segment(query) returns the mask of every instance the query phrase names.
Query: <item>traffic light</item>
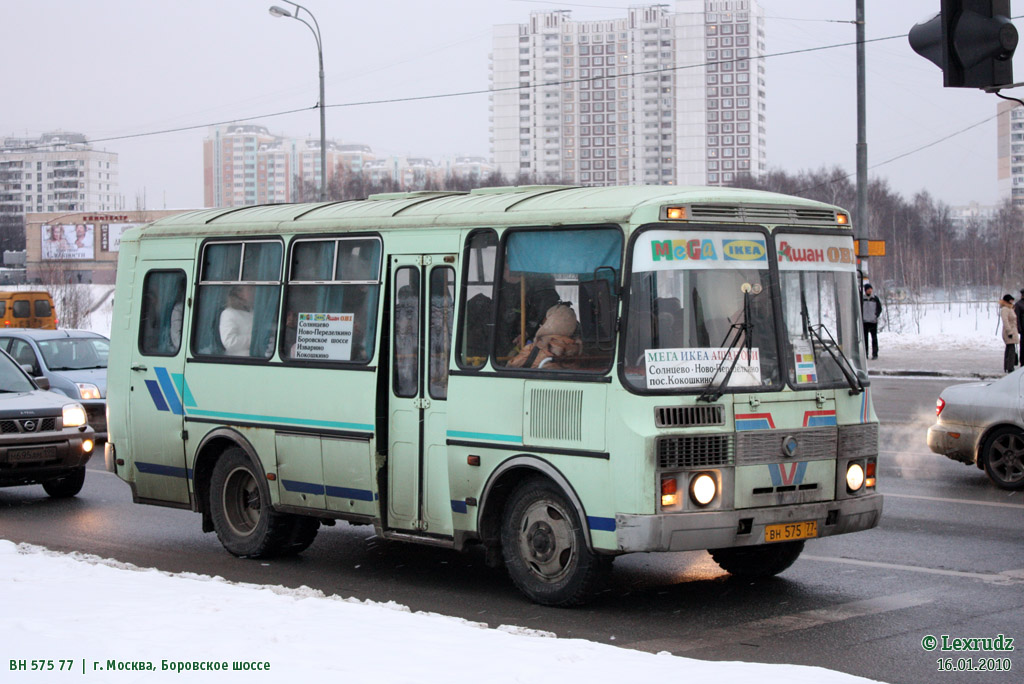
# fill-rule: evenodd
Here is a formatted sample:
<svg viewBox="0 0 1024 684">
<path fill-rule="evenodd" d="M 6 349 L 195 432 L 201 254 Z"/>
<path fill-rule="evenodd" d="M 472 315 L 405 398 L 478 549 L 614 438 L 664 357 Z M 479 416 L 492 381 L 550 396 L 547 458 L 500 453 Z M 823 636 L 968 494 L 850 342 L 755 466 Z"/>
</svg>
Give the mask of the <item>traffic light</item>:
<svg viewBox="0 0 1024 684">
<path fill-rule="evenodd" d="M 941 0 L 940 13 L 928 21 L 917 24 L 909 31 L 909 42 L 914 51 L 938 65 L 943 71 L 945 87 L 989 88 L 1010 85 L 1012 81 L 1012 57 L 1018 42 L 1018 32 L 1010 20 L 1010 0 Z"/>
</svg>

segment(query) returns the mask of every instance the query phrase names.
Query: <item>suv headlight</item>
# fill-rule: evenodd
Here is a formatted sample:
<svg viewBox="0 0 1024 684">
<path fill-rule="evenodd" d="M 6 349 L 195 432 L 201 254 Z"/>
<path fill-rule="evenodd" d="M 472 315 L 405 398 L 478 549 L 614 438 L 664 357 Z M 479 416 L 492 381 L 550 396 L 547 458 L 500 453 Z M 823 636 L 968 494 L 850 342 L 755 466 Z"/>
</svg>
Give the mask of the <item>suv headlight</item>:
<svg viewBox="0 0 1024 684">
<path fill-rule="evenodd" d="M 86 424 L 87 420 L 86 412 L 82 405 L 76 403 L 74 404 L 68 404 L 63 406 L 62 417 L 63 427 L 78 427 Z"/>
<path fill-rule="evenodd" d="M 80 394 L 80 398 L 84 400 L 100 399 L 102 398 L 99 390 L 95 384 L 89 383 L 76 383 L 78 389 Z"/>
</svg>

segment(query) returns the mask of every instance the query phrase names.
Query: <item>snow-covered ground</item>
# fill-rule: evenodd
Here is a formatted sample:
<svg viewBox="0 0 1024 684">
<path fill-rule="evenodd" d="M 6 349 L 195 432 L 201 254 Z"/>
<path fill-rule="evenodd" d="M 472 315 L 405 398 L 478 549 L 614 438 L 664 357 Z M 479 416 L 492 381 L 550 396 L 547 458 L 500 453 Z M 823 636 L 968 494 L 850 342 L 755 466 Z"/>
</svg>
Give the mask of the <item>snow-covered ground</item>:
<svg viewBox="0 0 1024 684">
<path fill-rule="evenodd" d="M 494 682 L 634 681 L 689 681 L 832 684 L 867 680 L 819 668 L 730 662 L 706 662 L 664 654 L 651 654 L 503 625 L 488 625 L 432 614 L 412 613 L 405 606 L 360 601 L 312 590 L 237 584 L 216 577 L 166 573 L 79 554 L 62 554 L 0 540 L 0 663 L 0 672 L 8 672 L 23 661 L 27 672 L 3 676 L 4 681 L 63 681 L 62 668 L 94 682 L 250 680 L 253 670 L 232 670 L 236 664 L 270 664 L 266 681 L 345 677 L 391 682 L 423 682 L 477 679 Z M 888 307 L 883 324 L 883 348 L 973 348 L 980 344 L 991 345 L 999 326 L 995 296 L 992 302 L 907 304 Z M 81 327 L 109 335 L 112 301 L 109 297 Z M 180 673 L 171 668 L 227 663 L 227 671 L 205 670 Z M 95 302 L 110 288 L 90 285 Z M 132 670 L 141 666 L 155 671 Z"/>
<path fill-rule="evenodd" d="M 815 667 L 728 662 L 704 662 L 663 653 L 657 655 L 510 626 L 481 624 L 435 614 L 411 613 L 407 607 L 332 596 L 307 588 L 292 589 L 232 583 L 219 578 L 186 573 L 171 574 L 76 554 L 67 555 L 0 540 L 0 660 L 0 680 L 11 682 L 83 681 L 94 682 L 143 682 L 310 681 L 375 681 L 389 684 L 461 681 L 553 683 L 655 681 L 781 684 L 848 684 L 871 681 Z M 10 672 L 23 660 L 26 672 Z"/>
</svg>

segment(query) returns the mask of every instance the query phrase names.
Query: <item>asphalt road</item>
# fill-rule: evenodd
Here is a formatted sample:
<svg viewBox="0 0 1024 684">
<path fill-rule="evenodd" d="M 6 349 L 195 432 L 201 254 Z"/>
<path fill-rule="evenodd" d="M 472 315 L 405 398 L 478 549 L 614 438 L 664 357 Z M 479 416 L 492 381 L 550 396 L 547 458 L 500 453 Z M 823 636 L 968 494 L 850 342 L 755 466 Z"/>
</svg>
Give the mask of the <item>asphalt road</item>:
<svg viewBox="0 0 1024 684">
<path fill-rule="evenodd" d="M 868 532 L 811 541 L 798 563 L 778 577 L 759 582 L 737 580 L 722 572 L 706 553 L 637 554 L 616 559 L 609 588 L 584 608 L 565 610 L 535 606 L 520 595 L 502 573 L 485 567 L 481 553 L 466 553 L 380 541 L 371 528 L 342 525 L 322 529 L 314 545 L 298 558 L 269 561 L 239 561 L 224 551 L 213 534 L 201 534 L 199 516 L 184 511 L 131 504 L 128 486 L 102 469 L 102 459 L 93 459 L 83 492 L 73 500 L 51 501 L 38 486 L 0 489 L 0 538 L 66 551 L 79 551 L 148 567 L 221 576 L 234 581 L 314 587 L 330 594 L 406 604 L 412 609 L 453 615 L 492 626 L 515 625 L 652 652 L 667 651 L 690 658 L 816 665 L 887 682 L 1018 682 L 1024 667 L 1024 493 L 1010 494 L 991 486 L 983 472 L 930 453 L 924 443 L 924 429 L 943 381 L 888 378 L 873 380 L 873 396 L 882 419 L 880 488 L 887 496 L 881 526 Z M 926 652 L 921 645 L 925 636 L 994 637 L 1000 633 L 1016 640 L 1010 673 L 940 672 L 937 659 L 974 657 L 974 661 L 996 654 Z M 144 607 L 131 606 L 136 617 Z"/>
</svg>

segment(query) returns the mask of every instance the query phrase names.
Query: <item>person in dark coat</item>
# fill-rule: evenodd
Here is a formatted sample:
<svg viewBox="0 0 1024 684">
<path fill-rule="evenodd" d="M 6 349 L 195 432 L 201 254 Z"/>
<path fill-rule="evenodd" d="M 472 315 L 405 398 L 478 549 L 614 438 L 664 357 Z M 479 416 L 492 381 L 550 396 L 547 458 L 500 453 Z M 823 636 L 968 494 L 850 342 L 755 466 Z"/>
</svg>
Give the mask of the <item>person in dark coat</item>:
<svg viewBox="0 0 1024 684">
<path fill-rule="evenodd" d="M 1013 306 L 1013 310 L 1017 318 L 1018 337 L 1024 336 L 1024 289 L 1020 289 L 1021 296 Z M 1020 344 L 1020 365 L 1024 368 L 1024 344 Z"/>
<path fill-rule="evenodd" d="M 1014 312 L 1012 295 L 1007 294 L 999 301 L 1000 306 L 999 313 L 1002 326 L 1002 339 L 1005 345 L 1004 358 L 1004 372 L 1008 373 L 1012 372 L 1017 364 L 1017 355 L 1016 344 L 1020 342 L 1020 337 L 1017 318 Z"/>
<path fill-rule="evenodd" d="M 882 306 L 878 297 L 873 294 L 873 287 L 869 284 L 864 285 L 864 295 L 862 299 L 862 310 L 865 344 L 866 348 L 870 338 L 871 346 L 871 359 L 877 359 L 878 355 L 878 341 L 877 336 L 878 322 L 880 318 L 882 310 Z"/>
</svg>

